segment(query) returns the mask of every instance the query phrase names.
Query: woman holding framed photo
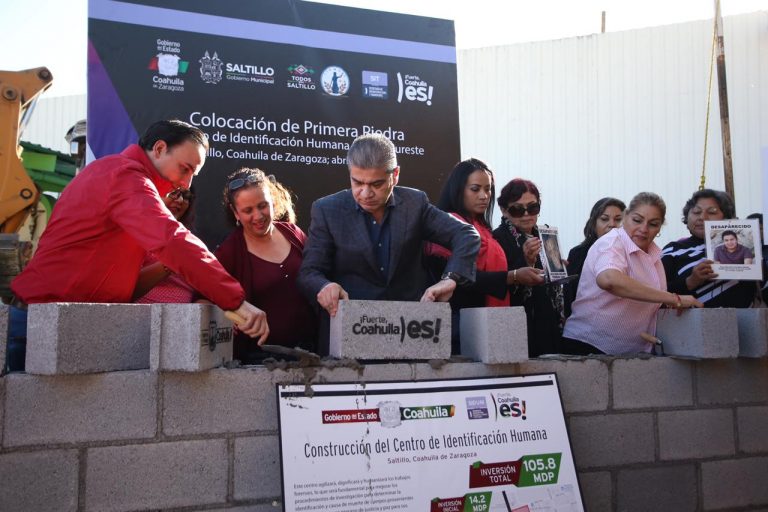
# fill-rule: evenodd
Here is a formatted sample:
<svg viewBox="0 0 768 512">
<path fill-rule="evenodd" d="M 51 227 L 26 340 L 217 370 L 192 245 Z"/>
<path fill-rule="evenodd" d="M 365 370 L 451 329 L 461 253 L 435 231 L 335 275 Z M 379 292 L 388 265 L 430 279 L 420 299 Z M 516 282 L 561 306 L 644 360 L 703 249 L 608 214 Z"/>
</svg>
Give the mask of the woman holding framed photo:
<svg viewBox="0 0 768 512">
<path fill-rule="evenodd" d="M 539 256 L 542 243 L 536 226 L 541 208 L 541 197 L 538 189 L 532 181 L 516 178 L 505 185 L 498 198 L 498 204 L 502 211 L 501 224 L 493 231 L 493 235 L 503 249 L 506 257 L 508 269 L 520 273 L 530 268 L 542 272 L 543 266 Z M 510 285 L 511 306 L 525 306 L 528 328 L 529 357 L 536 357 L 543 354 L 560 353 L 561 336 L 564 317 L 563 285 L 553 283 L 534 285 L 518 282 Z"/>
</svg>

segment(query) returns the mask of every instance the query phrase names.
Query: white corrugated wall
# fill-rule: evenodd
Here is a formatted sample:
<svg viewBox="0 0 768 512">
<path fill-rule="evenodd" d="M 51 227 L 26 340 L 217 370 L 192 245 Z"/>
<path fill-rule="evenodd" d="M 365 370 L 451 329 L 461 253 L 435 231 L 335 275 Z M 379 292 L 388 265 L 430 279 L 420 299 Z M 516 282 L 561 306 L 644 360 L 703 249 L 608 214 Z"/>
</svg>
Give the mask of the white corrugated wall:
<svg viewBox="0 0 768 512">
<path fill-rule="evenodd" d="M 515 176 L 531 179 L 541 188 L 543 208 L 540 221 L 560 228 L 565 252 L 583 238 L 582 229 L 593 202 L 609 194 L 627 202 L 635 193 L 646 190 L 658 192 L 668 204 L 667 223 L 658 241 L 660 245 L 688 234 L 680 220 L 683 203 L 698 186 L 702 163 L 712 30 L 712 21 L 697 22 L 559 40 L 460 51 L 458 69 L 462 156 L 483 158 L 496 171 L 499 188 Z M 743 216 L 761 209 L 761 147 L 768 145 L 768 11 L 725 18 L 724 29 L 737 215 Z M 710 118 L 706 186 L 724 189 L 717 84 L 715 75 Z"/>
<path fill-rule="evenodd" d="M 45 147 L 69 154 L 69 146 L 64 137 L 68 130 L 78 121 L 86 118 L 86 94 L 54 97 L 41 96 L 34 113 L 22 136 L 22 140 L 41 145 Z"/>
</svg>

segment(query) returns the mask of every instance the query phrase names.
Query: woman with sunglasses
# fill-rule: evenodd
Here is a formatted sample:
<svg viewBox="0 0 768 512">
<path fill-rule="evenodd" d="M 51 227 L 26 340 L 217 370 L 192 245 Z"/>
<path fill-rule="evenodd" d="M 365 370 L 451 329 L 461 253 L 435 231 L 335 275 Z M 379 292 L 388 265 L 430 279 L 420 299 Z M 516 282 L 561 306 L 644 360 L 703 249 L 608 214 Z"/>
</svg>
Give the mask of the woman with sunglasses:
<svg viewBox="0 0 768 512">
<path fill-rule="evenodd" d="M 138 278 L 133 296 L 136 303 L 190 303 L 193 298 L 195 291 L 183 278 L 163 265 L 152 254 L 147 254 Z M 188 229 L 192 230 L 194 215 L 194 193 L 188 189 L 178 188 L 168 193 L 162 201 L 174 217 Z"/>
<path fill-rule="evenodd" d="M 618 199 L 610 197 L 604 197 L 596 202 L 593 206 L 583 231 L 585 238 L 580 244 L 570 250 L 567 260 L 567 272 L 569 276 L 577 275 L 576 279 L 567 283 L 564 288 L 565 308 L 565 317 L 571 316 L 571 306 L 576 296 L 579 281 L 585 259 L 590 248 L 597 240 L 611 230 L 621 225 L 626 205 Z"/>
<path fill-rule="evenodd" d="M 504 250 L 509 270 L 517 270 L 518 274 L 524 269 L 530 268 L 535 269 L 541 274 L 543 267 L 539 255 L 541 243 L 536 226 L 541 207 L 540 193 L 535 184 L 528 180 L 517 178 L 510 181 L 502 190 L 498 199 L 498 204 L 502 211 L 501 225 L 493 231 L 493 235 Z M 547 284 L 535 286 L 518 282 L 511 285 L 511 306 L 525 306 L 528 328 L 529 357 L 536 357 L 543 354 L 559 353 L 564 313 L 563 290 L 560 284 Z"/>
<path fill-rule="evenodd" d="M 543 283 L 543 278 L 537 270 L 528 267 L 520 269 L 508 270 L 504 251 L 492 235 L 491 226 L 495 196 L 495 182 L 493 173 L 483 161 L 472 158 L 458 163 L 453 169 L 448 177 L 436 206 L 461 220 L 474 226 L 480 235 L 481 243 L 477 258 L 476 281 L 471 285 L 457 288 L 450 301 L 453 313 L 452 326 L 452 352 L 457 355 L 460 351 L 459 330 L 459 309 L 470 307 L 499 307 L 510 306 L 509 286 L 513 284 L 524 284 L 531 285 Z M 442 275 L 451 251 L 441 246 L 430 243 L 425 248 L 427 263 L 436 279 Z"/>
<path fill-rule="evenodd" d="M 270 328 L 269 343 L 279 345 L 314 350 L 316 330 L 316 319 L 310 306 L 296 288 L 295 281 L 302 259 L 302 253 L 306 237 L 303 231 L 293 223 L 274 220 L 285 216 L 291 211 L 290 196 L 277 187 L 273 176 L 267 176 L 260 169 L 242 168 L 228 176 L 223 195 L 223 201 L 227 217 L 236 227 L 214 253 L 227 271 L 240 282 L 246 293 L 246 300 L 266 312 Z M 241 333 L 235 336 L 233 357 L 245 364 L 257 364 L 270 355 L 260 348 L 254 340 Z"/>
<path fill-rule="evenodd" d="M 621 228 L 612 230 L 597 240 L 590 249 L 583 267 L 581 280 L 576 299 L 572 306 L 573 312 L 565 324 L 563 344 L 565 353 L 581 355 L 596 354 L 631 354 L 651 351 L 653 346 L 641 337 L 642 333 L 655 334 L 656 314 L 662 304 L 679 309 L 703 306 L 690 295 L 678 295 L 667 291 L 664 268 L 661 262 L 661 250 L 654 242 L 665 220 L 666 208 L 664 201 L 656 193 L 644 192 L 636 195 L 630 202 Z"/>
</svg>

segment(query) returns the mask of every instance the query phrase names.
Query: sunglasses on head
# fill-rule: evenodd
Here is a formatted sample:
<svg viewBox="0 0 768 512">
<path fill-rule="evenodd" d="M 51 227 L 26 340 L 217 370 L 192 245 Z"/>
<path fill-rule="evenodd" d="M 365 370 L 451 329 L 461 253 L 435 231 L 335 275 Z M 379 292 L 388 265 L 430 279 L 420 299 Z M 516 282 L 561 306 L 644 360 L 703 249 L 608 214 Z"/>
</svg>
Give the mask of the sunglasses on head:
<svg viewBox="0 0 768 512">
<path fill-rule="evenodd" d="M 235 191 L 245 186 L 246 184 L 253 183 L 260 181 L 259 177 L 255 175 L 248 175 L 242 178 L 237 178 L 232 180 L 228 183 L 227 188 L 230 193 Z"/>
<path fill-rule="evenodd" d="M 168 193 L 166 197 L 172 200 L 178 200 L 180 199 L 186 201 L 190 201 L 192 195 L 191 191 L 187 189 L 178 188 Z"/>
<path fill-rule="evenodd" d="M 536 215 L 540 212 L 541 206 L 540 202 L 535 202 L 524 206 L 520 204 L 514 204 L 510 205 L 507 209 L 508 214 L 512 217 L 517 218 L 524 216 L 526 212 L 530 215 Z"/>
</svg>

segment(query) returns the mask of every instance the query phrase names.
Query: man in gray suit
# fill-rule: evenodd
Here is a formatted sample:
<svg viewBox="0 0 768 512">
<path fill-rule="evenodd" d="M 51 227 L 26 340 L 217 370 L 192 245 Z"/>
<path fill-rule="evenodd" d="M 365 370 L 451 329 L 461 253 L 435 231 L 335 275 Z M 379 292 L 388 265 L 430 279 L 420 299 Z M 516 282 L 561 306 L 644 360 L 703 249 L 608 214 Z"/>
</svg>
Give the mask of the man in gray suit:
<svg viewBox="0 0 768 512">
<path fill-rule="evenodd" d="M 347 154 L 351 188 L 317 200 L 312 207 L 309 234 L 297 283 L 309 300 L 315 299 L 332 317 L 336 315 L 339 299 L 448 301 L 457 285 L 474 281 L 480 239 L 475 229 L 431 205 L 424 191 L 397 186 L 400 170 L 397 163 L 395 147 L 389 139 L 379 134 L 368 134 L 356 138 Z M 422 263 L 422 246 L 424 241 L 431 241 L 451 249 L 452 253 L 441 280 L 431 286 L 429 276 Z"/>
</svg>

